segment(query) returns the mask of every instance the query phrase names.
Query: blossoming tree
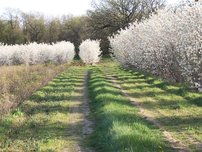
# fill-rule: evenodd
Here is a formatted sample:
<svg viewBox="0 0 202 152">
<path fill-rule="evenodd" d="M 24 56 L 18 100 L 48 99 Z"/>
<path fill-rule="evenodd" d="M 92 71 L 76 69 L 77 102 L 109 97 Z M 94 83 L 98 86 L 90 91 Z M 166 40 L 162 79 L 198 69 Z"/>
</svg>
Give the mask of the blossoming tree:
<svg viewBox="0 0 202 152">
<path fill-rule="evenodd" d="M 58 42 L 52 45 L 48 44 L 42 44 L 32 43 L 24 45 L 0 45 L 0 65 L 14 65 L 23 64 L 30 65 L 43 63 L 52 62 L 58 64 L 64 63 L 66 62 L 70 62 L 73 60 L 75 53 L 74 49 L 74 45 L 72 43 L 63 41 L 64 42 Z"/>
<path fill-rule="evenodd" d="M 172 81 L 179 82 L 187 82 L 199 87 L 202 86 L 202 6 L 199 2 L 199 4 L 186 5 L 173 9 L 172 8 L 160 10 L 156 14 L 152 14 L 149 19 L 145 20 L 140 23 L 136 22 L 131 24 L 127 29 L 123 29 L 119 31 L 117 35 L 109 38 L 111 44 L 112 50 L 114 56 L 121 64 L 134 67 L 138 69 L 142 70 Z"/>
<path fill-rule="evenodd" d="M 92 40 L 88 39 L 84 41 L 83 41 L 80 46 L 79 48 L 80 50 L 79 55 L 83 62 L 87 64 L 95 64 L 99 62 L 100 60 L 101 51 L 100 48 L 100 42 L 97 40 Z"/>
</svg>

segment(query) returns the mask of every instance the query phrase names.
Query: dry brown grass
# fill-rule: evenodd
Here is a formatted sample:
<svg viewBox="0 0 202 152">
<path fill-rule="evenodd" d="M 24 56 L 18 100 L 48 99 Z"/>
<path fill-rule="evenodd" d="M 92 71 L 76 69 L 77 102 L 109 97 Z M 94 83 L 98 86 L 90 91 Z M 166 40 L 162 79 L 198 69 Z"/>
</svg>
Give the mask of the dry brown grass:
<svg viewBox="0 0 202 152">
<path fill-rule="evenodd" d="M 55 76 L 63 70 L 67 66 L 65 65 L 40 65 L 28 66 L 23 65 L 19 66 L 1 66 L 0 69 L 0 114 L 2 115 L 9 112 L 9 111 L 17 106 L 25 99 L 30 96 L 33 92 L 46 84 Z"/>
</svg>

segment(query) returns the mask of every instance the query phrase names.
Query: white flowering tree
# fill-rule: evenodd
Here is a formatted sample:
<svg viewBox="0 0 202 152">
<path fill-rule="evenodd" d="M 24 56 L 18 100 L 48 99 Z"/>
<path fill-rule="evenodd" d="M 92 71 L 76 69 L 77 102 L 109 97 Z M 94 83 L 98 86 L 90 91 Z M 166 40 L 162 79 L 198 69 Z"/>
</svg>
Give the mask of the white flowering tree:
<svg viewBox="0 0 202 152">
<path fill-rule="evenodd" d="M 100 60 L 101 51 L 100 48 L 100 42 L 97 40 L 92 40 L 88 39 L 84 41 L 83 41 L 80 46 L 79 49 L 80 49 L 79 54 L 80 57 L 84 63 L 89 64 L 95 64 L 99 62 Z"/>
<path fill-rule="evenodd" d="M 109 38 L 114 56 L 118 61 L 124 65 L 132 66 L 136 68 L 176 82 L 188 82 L 195 85 L 200 86 L 202 85 L 202 6 L 199 2 L 198 4 L 184 5 L 176 9 L 167 8 L 163 10 L 159 10 L 157 14 L 150 15 L 150 18 L 140 23 L 135 22 L 131 24 L 128 28 L 124 30 L 120 30 L 117 35 Z"/>
<path fill-rule="evenodd" d="M 48 44 L 42 44 L 32 43 L 24 45 L 9 45 L 11 46 L 5 45 L 0 44 L 0 65 L 14 65 L 23 64 L 30 65 L 43 63 L 52 62 L 58 64 L 59 64 L 72 61 L 75 55 L 74 46 L 72 43 L 63 41 L 64 42 L 58 42 L 52 45 Z"/>
</svg>

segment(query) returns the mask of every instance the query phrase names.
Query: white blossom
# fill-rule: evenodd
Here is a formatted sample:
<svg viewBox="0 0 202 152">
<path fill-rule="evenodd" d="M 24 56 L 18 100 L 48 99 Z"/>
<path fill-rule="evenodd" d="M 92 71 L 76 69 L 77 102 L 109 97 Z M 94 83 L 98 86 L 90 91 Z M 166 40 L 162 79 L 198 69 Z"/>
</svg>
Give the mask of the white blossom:
<svg viewBox="0 0 202 152">
<path fill-rule="evenodd" d="M 97 40 L 92 40 L 88 39 L 84 41 L 83 41 L 80 46 L 79 49 L 80 49 L 79 54 L 80 57 L 84 63 L 89 64 L 94 64 L 99 62 L 100 60 L 101 51 L 100 48 L 100 42 Z"/>
<path fill-rule="evenodd" d="M 72 43 L 63 41 L 64 42 L 58 42 L 52 45 L 48 44 L 41 44 L 33 43 L 22 45 L 0 45 L 0 65 L 9 65 L 28 64 L 26 65 L 33 64 L 37 64 L 51 62 L 59 64 L 67 62 L 71 62 L 73 59 L 75 54 L 74 50 L 74 46 Z"/>
<path fill-rule="evenodd" d="M 202 86 L 202 80 L 201 76 L 202 72 L 202 4 L 198 3 L 194 4 L 184 5 L 178 8 L 173 9 L 167 8 L 160 10 L 155 14 L 152 14 L 149 19 L 142 21 L 144 22 L 138 23 L 136 22 L 130 25 L 127 29 L 119 31 L 117 35 L 109 38 L 112 49 L 113 55 L 118 61 L 124 65 L 128 65 L 147 72 L 151 73 L 169 80 L 180 82 L 198 83 Z"/>
</svg>

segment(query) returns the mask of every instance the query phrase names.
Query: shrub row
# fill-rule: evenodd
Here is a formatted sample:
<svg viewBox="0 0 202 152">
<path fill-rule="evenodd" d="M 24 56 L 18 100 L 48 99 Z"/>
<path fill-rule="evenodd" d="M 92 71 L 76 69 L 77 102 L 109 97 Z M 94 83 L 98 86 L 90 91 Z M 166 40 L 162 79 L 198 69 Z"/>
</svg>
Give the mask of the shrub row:
<svg viewBox="0 0 202 152">
<path fill-rule="evenodd" d="M 139 23 L 137 22 L 131 24 L 127 29 L 123 29 L 118 32 L 118 34 L 111 37 L 109 39 L 111 43 L 112 51 L 114 56 L 121 64 L 129 66 L 147 72 L 151 73 L 155 75 L 163 78 L 170 81 L 179 82 L 187 82 L 192 85 L 196 87 L 202 87 L 202 4 L 193 4 L 191 5 L 184 5 L 177 8 L 167 8 L 160 10 L 156 13 L 150 16 L 150 18 L 143 21 Z"/>
</svg>

